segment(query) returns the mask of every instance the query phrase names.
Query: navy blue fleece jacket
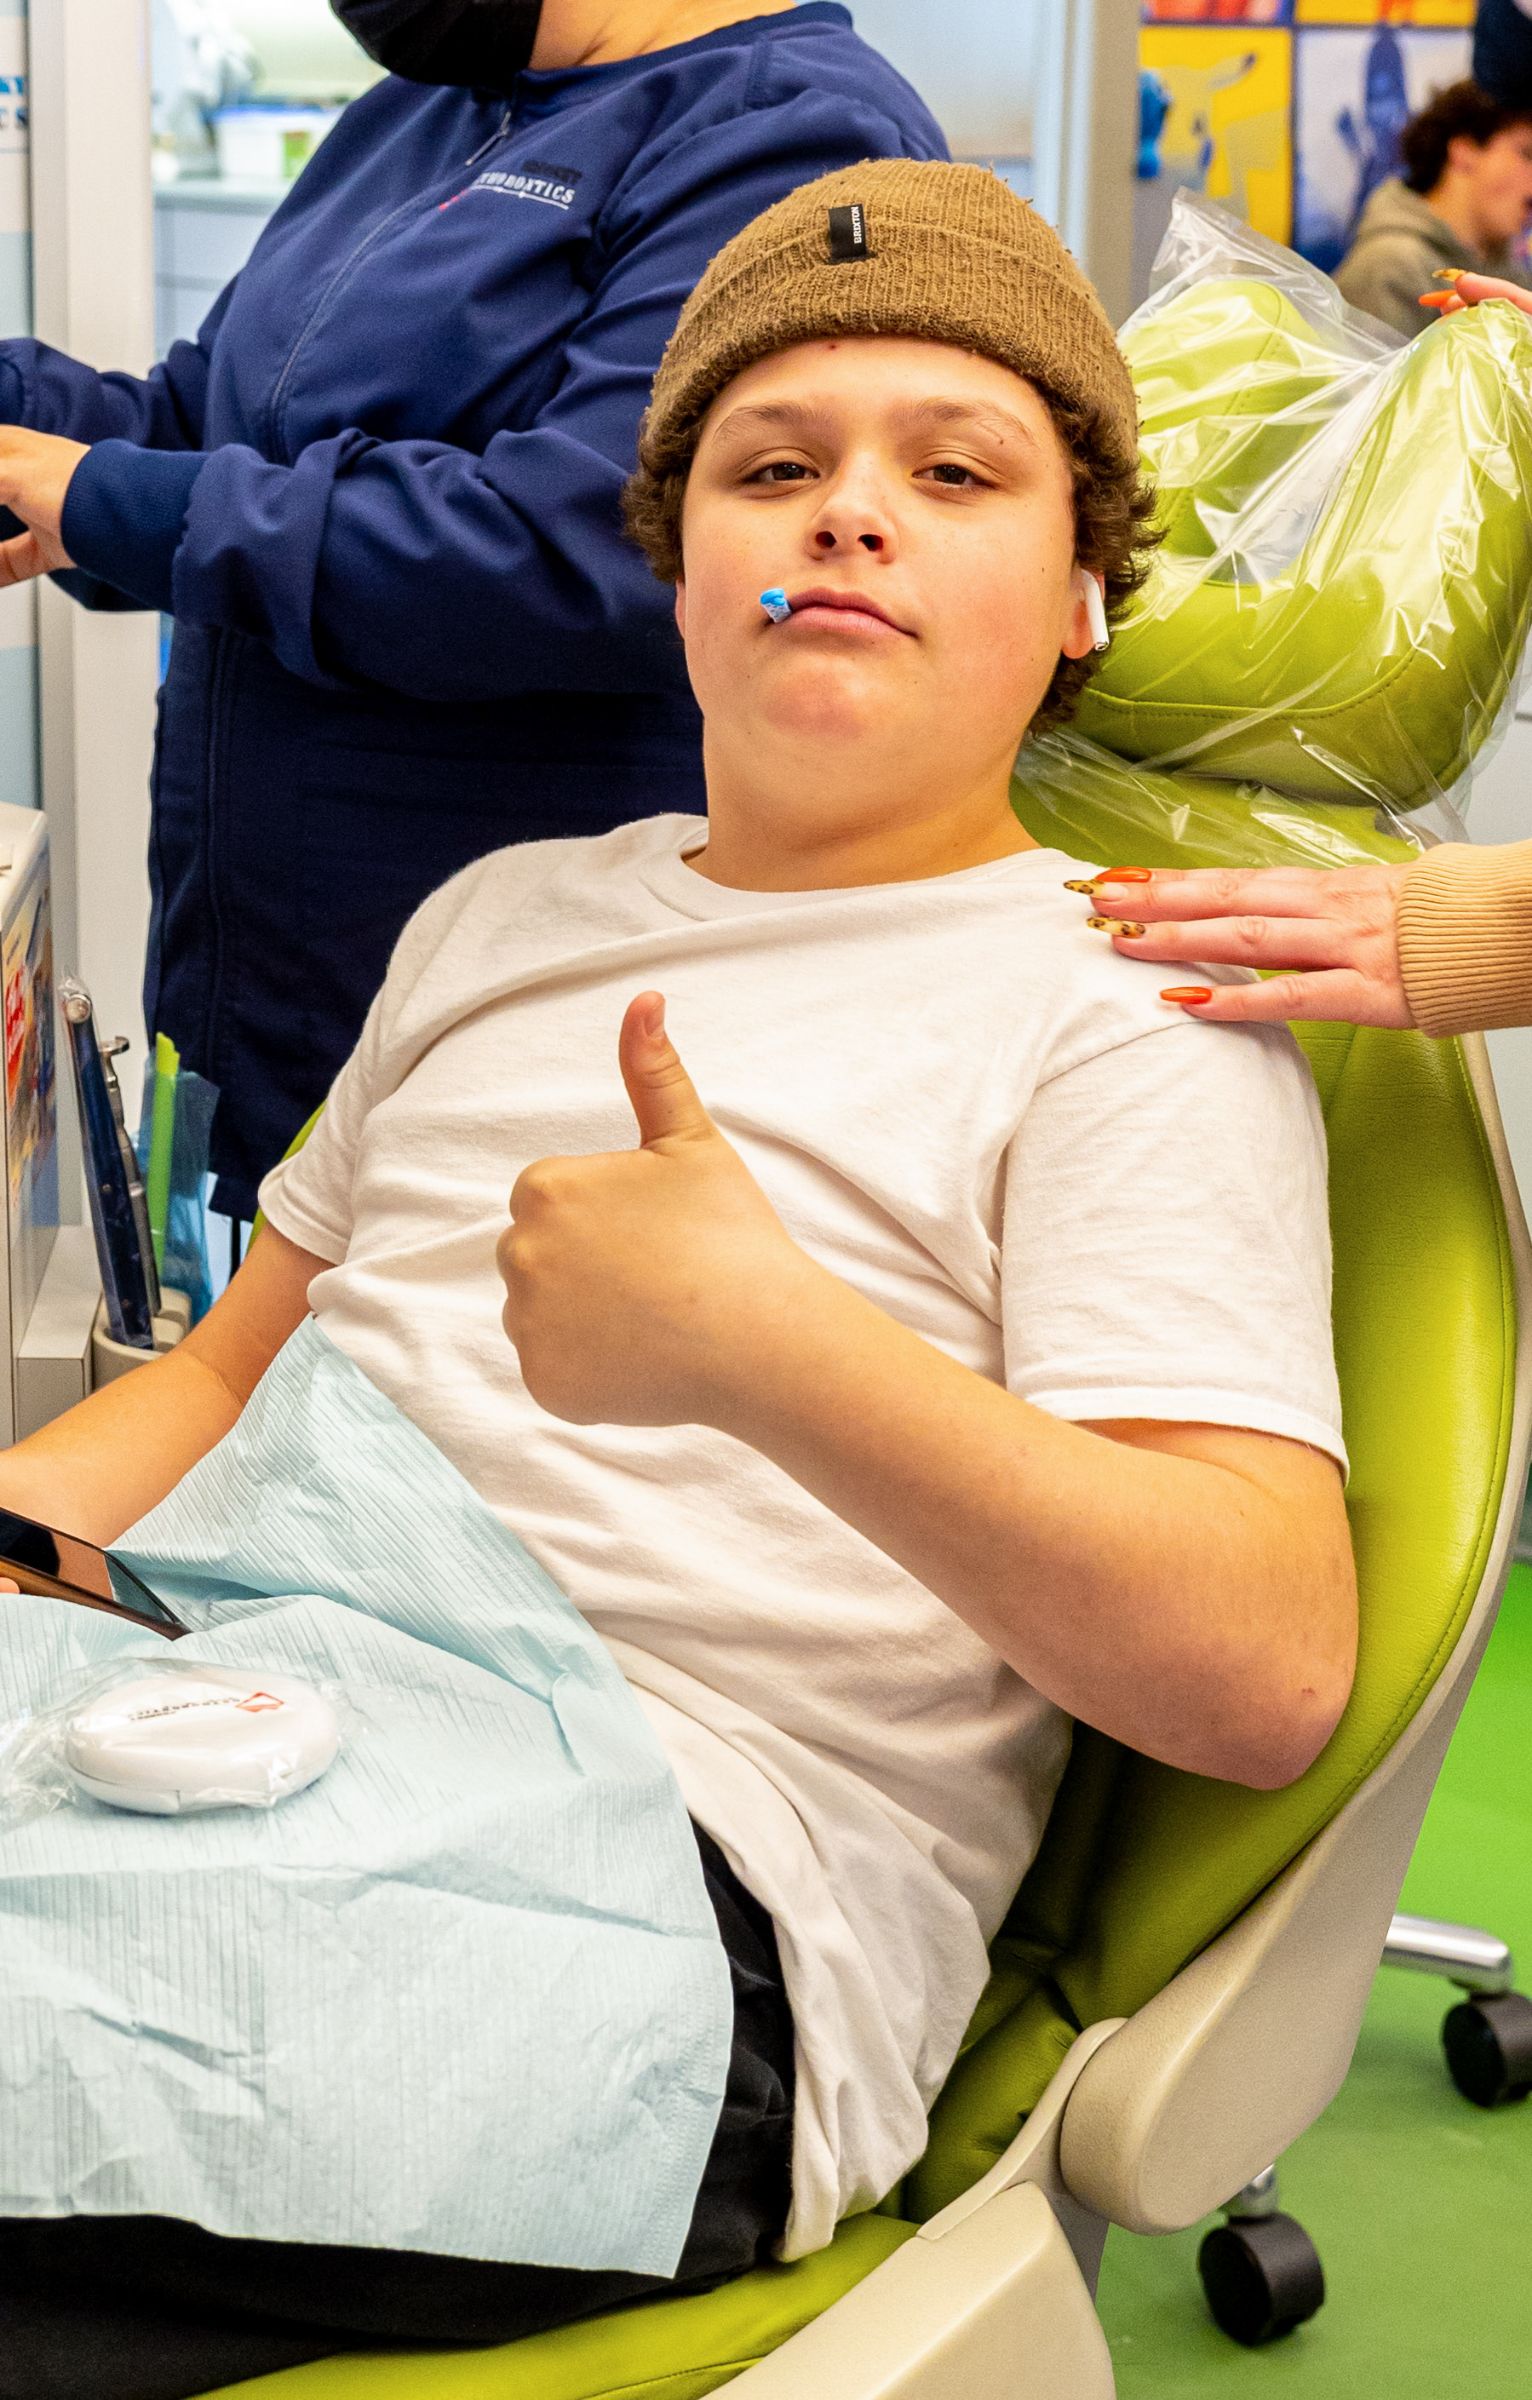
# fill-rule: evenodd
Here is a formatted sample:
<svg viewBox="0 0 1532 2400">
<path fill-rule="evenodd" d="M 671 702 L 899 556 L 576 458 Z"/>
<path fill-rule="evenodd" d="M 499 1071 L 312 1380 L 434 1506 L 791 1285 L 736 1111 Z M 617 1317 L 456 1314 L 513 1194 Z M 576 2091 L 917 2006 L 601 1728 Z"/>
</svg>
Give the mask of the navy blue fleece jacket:
<svg viewBox="0 0 1532 2400">
<path fill-rule="evenodd" d="M 143 379 L 96 371 L 30 340 L 0 344 L 0 417 L 93 444 L 70 486 L 62 531 L 87 603 L 165 608 L 177 620 L 157 751 L 148 1014 L 224 1092 L 215 1151 L 226 1203 L 240 1209 L 346 1055 L 406 914 L 438 882 L 490 846 L 528 836 L 599 831 L 631 816 L 701 803 L 699 728 L 666 593 L 622 535 L 618 504 L 654 370 L 682 303 L 711 256 L 760 210 L 805 180 L 868 156 L 944 156 L 941 133 L 912 90 L 855 33 L 845 8 L 814 3 L 607 67 L 524 74 L 509 99 L 386 79 L 348 108 L 199 332 Z"/>
</svg>

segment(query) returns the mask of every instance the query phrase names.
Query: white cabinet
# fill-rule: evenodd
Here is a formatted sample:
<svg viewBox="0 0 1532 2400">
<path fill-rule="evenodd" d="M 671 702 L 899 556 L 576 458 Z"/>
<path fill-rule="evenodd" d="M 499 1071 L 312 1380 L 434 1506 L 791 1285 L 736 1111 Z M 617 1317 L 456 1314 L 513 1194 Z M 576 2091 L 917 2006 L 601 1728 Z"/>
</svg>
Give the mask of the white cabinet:
<svg viewBox="0 0 1532 2400">
<path fill-rule="evenodd" d="M 155 192 L 154 221 L 156 349 L 160 357 L 176 339 L 192 340 L 220 291 L 244 264 L 261 230 L 288 186 L 227 185 L 213 178 L 198 178 L 159 187 Z"/>
</svg>

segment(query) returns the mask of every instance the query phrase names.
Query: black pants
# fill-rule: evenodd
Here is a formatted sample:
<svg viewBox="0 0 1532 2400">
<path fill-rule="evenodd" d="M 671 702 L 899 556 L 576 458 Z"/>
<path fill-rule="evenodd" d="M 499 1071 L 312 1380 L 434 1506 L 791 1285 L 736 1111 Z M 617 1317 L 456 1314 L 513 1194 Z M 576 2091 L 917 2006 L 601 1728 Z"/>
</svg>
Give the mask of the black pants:
<svg viewBox="0 0 1532 2400">
<path fill-rule="evenodd" d="M 477 2346 L 506 2342 L 650 2294 L 696 2292 L 727 2281 L 768 2256 L 783 2227 L 788 2206 L 793 2083 L 793 2031 L 770 1917 L 736 1879 L 713 1841 L 698 1831 L 704 1875 L 732 1972 L 734 2031 L 726 2096 L 675 2279 L 624 2273 L 535 2268 L 404 2252 L 231 2239 L 174 2219 L 81 2217 L 42 2221 L 0 2219 L 0 2400 L 187 2400 L 228 2383 L 361 2348 Z"/>
</svg>

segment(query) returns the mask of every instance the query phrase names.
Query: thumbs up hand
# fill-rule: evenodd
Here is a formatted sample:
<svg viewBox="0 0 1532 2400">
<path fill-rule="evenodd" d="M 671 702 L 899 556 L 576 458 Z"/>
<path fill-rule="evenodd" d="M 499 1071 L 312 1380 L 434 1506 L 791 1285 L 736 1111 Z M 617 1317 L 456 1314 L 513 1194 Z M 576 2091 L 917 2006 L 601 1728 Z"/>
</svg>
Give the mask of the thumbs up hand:
<svg viewBox="0 0 1532 2400">
<path fill-rule="evenodd" d="M 576 1423 L 670 1424 L 723 1422 L 731 1386 L 747 1375 L 751 1350 L 791 1308 L 797 1287 L 820 1272 L 791 1239 L 747 1168 L 708 1114 L 665 1031 L 663 998 L 651 991 L 631 1002 L 620 1029 L 619 1062 L 636 1121 L 639 1145 L 630 1152 L 536 1161 L 517 1179 L 496 1259 L 508 1293 L 502 1319 L 532 1396 L 551 1413 Z"/>
</svg>

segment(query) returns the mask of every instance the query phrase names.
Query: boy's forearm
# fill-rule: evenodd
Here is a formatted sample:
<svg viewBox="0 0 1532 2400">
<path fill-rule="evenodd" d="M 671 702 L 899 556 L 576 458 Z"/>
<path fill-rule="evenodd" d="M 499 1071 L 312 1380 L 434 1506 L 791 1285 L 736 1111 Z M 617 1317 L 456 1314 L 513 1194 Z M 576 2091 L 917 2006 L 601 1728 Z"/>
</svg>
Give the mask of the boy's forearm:
<svg viewBox="0 0 1532 2400">
<path fill-rule="evenodd" d="M 151 1508 L 231 1429 L 268 1365 L 307 1313 L 309 1283 L 328 1263 L 268 1226 L 213 1309 L 176 1349 L 105 1386 L 0 1458 L 0 1504 L 97 1543 L 110 1543 Z"/>
<path fill-rule="evenodd" d="M 179 1348 L 111 1383 L 0 1457 L 0 1505 L 100 1544 L 110 1543 L 158 1502 L 233 1425 L 240 1411 L 240 1398 L 202 1358 Z"/>
<path fill-rule="evenodd" d="M 726 1430 L 763 1452 L 964 1617 L 1029 1679 L 1045 1690 L 1090 1643 L 1080 1616 L 1120 1599 L 1125 1579 L 1120 1543 L 1093 1530 L 1109 1499 L 1107 1481 L 1137 1464 L 1101 1437 L 1045 1414 L 948 1357 L 829 1274 L 814 1270 L 818 1285 L 779 1326 L 777 1342 L 755 1346 L 723 1422 Z M 1132 1589 L 1148 1597 L 1161 1580 L 1177 1580 L 1162 1526 L 1158 1553 L 1133 1562 Z M 1110 1495 L 1115 1518 L 1125 1498 L 1116 1481 Z M 1079 1631 L 1058 1638 L 1060 1619 Z"/>
<path fill-rule="evenodd" d="M 962 1616 L 1026 1679 L 1065 1709 L 1152 1753 L 1209 1774 L 1241 1774 L 1260 1751 L 1249 1733 L 1260 1693 L 1281 1697 L 1295 1657 L 1318 1653 L 1317 1683 L 1330 1689 L 1349 1668 L 1344 1635 L 1350 1566 L 1334 1468 L 1282 1443 L 1335 1499 L 1309 1559 L 1299 1518 L 1253 1480 L 1198 1458 L 1161 1454 L 1052 1417 L 954 1361 L 810 1262 L 798 1300 L 732 1376 L 714 1421 L 767 1456 Z M 1313 1593 L 1314 1628 L 1294 1621 Z"/>
</svg>

